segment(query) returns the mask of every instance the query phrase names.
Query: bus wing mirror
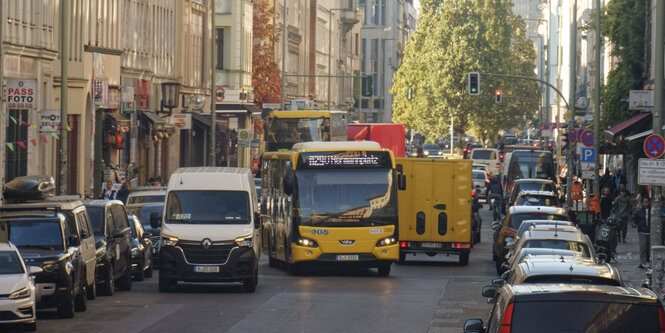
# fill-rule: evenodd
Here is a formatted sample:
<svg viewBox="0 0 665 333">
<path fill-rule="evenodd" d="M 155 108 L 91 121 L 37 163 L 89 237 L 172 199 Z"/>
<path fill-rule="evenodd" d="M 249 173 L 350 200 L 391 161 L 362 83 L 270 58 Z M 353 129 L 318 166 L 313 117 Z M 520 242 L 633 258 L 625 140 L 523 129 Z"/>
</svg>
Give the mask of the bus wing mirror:
<svg viewBox="0 0 665 333">
<path fill-rule="evenodd" d="M 284 178 L 284 193 L 288 195 L 289 195 L 293 194 L 295 185 L 294 182 L 294 175 L 292 167 L 291 169 L 291 165 L 288 161 L 287 163 L 286 170 L 286 174 Z"/>
<path fill-rule="evenodd" d="M 400 173 L 397 177 L 398 177 L 398 189 L 401 190 L 405 190 L 406 188 L 406 177 L 404 174 Z"/>
</svg>

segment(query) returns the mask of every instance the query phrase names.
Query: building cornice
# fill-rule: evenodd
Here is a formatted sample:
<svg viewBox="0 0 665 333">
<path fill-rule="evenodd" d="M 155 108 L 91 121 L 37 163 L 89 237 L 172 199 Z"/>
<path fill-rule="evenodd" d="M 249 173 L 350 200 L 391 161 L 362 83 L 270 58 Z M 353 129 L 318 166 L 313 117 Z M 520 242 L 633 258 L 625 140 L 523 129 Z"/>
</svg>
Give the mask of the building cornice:
<svg viewBox="0 0 665 333">
<path fill-rule="evenodd" d="M 111 55 L 119 56 L 123 54 L 123 51 L 119 49 L 114 49 L 103 47 L 88 45 L 84 45 L 84 51 L 89 52 L 99 53 Z"/>
</svg>

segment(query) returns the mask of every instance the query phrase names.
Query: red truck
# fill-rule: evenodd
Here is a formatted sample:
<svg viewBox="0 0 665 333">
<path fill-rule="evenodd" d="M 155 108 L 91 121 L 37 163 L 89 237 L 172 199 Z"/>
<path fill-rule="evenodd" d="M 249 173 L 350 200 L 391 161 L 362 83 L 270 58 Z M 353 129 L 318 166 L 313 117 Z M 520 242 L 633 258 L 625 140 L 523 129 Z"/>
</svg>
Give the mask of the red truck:
<svg viewBox="0 0 665 333">
<path fill-rule="evenodd" d="M 379 123 L 362 123 L 358 124 L 347 124 L 347 134 L 348 140 L 357 141 L 374 141 L 379 143 L 382 148 L 387 148 L 391 150 L 395 157 L 405 157 L 405 125 L 388 123 L 383 124 Z"/>
</svg>

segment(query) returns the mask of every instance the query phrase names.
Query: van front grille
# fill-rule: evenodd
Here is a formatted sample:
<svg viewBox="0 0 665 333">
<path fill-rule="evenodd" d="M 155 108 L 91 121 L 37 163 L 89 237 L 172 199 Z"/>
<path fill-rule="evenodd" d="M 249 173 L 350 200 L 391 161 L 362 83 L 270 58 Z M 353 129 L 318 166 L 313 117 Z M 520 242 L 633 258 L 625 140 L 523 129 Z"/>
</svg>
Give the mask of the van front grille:
<svg viewBox="0 0 665 333">
<path fill-rule="evenodd" d="M 184 245 L 182 244 L 178 247 L 183 251 L 186 261 L 191 264 L 222 264 L 226 262 L 231 250 L 236 246 L 232 244 L 226 245 L 211 245 L 208 249 L 204 249 L 201 245 Z"/>
</svg>

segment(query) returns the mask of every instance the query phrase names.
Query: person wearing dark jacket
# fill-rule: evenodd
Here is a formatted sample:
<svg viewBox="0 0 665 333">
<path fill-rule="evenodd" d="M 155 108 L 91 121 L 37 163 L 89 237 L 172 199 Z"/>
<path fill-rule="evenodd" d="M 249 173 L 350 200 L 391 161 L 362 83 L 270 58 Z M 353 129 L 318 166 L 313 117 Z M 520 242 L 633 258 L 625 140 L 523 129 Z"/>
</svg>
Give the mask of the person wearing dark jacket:
<svg viewBox="0 0 665 333">
<path fill-rule="evenodd" d="M 502 198 L 503 192 L 499 174 L 495 175 L 492 175 L 488 187 L 488 197 L 487 201 L 491 203 L 491 200 L 494 199 L 494 205 L 491 204 L 490 204 L 488 209 L 493 210 L 494 206 L 495 205 L 501 205 Z"/>
<path fill-rule="evenodd" d="M 638 231 L 640 254 L 640 263 L 639 268 L 646 268 L 648 263 L 650 260 L 650 234 L 651 210 L 650 199 L 647 197 L 642 197 L 641 202 L 641 206 L 637 209 L 633 215 L 633 227 L 637 226 Z"/>
<path fill-rule="evenodd" d="M 610 217 L 612 208 L 613 201 L 611 195 L 610 188 L 608 187 L 604 187 L 601 192 L 600 207 L 601 218 L 606 219 Z"/>
<path fill-rule="evenodd" d="M 632 207 L 630 202 L 630 198 L 627 191 L 624 187 L 620 192 L 620 195 L 614 199 L 611 210 L 611 214 L 617 218 L 619 224 L 618 229 L 619 235 L 621 240 L 625 243 L 626 239 L 628 219 L 630 218 Z"/>
<path fill-rule="evenodd" d="M 119 190 L 116 195 L 116 199 L 121 201 L 124 203 L 122 204 L 127 204 L 127 200 L 130 193 L 129 186 L 130 185 L 126 182 L 124 182 Z"/>
</svg>

